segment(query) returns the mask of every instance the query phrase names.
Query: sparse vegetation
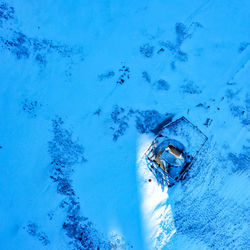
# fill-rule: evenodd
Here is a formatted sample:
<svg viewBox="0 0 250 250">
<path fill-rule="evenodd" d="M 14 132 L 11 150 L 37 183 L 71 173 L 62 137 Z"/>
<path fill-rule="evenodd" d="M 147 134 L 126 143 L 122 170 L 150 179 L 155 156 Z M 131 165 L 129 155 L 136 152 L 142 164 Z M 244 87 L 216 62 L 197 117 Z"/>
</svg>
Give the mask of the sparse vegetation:
<svg viewBox="0 0 250 250">
<path fill-rule="evenodd" d="M 154 46 L 153 46 L 148 43 L 143 44 L 140 48 L 140 52 L 144 57 L 149 58 L 153 56 L 154 50 Z"/>
</svg>

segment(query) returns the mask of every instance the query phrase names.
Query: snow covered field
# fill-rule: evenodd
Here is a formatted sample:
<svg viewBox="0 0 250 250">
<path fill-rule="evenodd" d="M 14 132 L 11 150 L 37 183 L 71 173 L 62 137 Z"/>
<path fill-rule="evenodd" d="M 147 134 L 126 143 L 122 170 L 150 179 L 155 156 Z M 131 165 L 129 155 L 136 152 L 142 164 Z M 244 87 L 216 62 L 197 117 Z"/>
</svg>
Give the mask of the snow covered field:
<svg viewBox="0 0 250 250">
<path fill-rule="evenodd" d="M 141 1 L 31 0 L 0 0 L 0 195 L 0 249 L 155 249 L 250 249 L 249 183 L 250 149 L 250 21 L 249 16 L 250 4 L 248 0 L 228 0 Z M 184 115 L 209 138 L 185 179 L 170 189 L 159 186 L 143 160 L 143 155 L 155 137 L 154 130 L 164 119 L 175 120 Z"/>
</svg>

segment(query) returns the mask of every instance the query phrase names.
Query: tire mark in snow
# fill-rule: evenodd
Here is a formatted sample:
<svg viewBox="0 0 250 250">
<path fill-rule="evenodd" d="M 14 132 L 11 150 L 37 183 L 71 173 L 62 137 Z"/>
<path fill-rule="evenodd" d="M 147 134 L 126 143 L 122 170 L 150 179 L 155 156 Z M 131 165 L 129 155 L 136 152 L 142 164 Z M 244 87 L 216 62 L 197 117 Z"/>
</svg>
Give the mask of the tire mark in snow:
<svg viewBox="0 0 250 250">
<path fill-rule="evenodd" d="M 197 8 L 186 18 L 185 23 L 187 24 L 191 24 L 193 19 L 196 18 L 194 17 L 201 13 L 201 11 L 209 6 L 209 4 L 211 1 L 212 0 L 207 0 L 207 1 L 203 3 Z"/>
</svg>

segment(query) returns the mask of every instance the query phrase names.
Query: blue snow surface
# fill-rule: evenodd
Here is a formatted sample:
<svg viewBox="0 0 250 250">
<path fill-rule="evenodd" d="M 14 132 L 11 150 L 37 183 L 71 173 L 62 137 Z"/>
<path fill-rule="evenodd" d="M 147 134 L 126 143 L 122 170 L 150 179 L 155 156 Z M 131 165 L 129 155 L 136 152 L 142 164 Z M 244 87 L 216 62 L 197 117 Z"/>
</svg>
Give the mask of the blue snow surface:
<svg viewBox="0 0 250 250">
<path fill-rule="evenodd" d="M 181 0 L 98 1 L 75 0 L 0 0 L 0 216 L 0 249 L 6 250 L 49 249 L 242 249 L 250 249 L 249 182 L 250 150 L 250 37 L 249 0 Z M 143 156 L 156 136 L 155 132 L 159 124 L 173 121 L 184 116 L 202 131 L 209 139 L 197 156 L 185 180 L 170 188 L 162 188 L 147 167 Z"/>
</svg>

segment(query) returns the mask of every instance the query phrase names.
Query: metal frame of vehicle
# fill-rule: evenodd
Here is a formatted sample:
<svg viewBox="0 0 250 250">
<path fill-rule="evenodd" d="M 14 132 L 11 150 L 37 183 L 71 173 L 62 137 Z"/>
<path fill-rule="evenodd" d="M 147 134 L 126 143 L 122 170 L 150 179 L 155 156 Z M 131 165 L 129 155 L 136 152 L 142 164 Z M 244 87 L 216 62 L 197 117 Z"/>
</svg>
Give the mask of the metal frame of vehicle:
<svg viewBox="0 0 250 250">
<path fill-rule="evenodd" d="M 168 188 L 172 186 L 177 182 L 181 180 L 184 180 L 189 170 L 193 164 L 197 156 L 204 145 L 208 139 L 206 135 L 196 126 L 187 119 L 185 117 L 181 117 L 175 121 L 164 126 L 158 134 L 151 144 L 149 148 L 145 153 L 146 163 L 151 172 L 153 172 L 154 176 L 156 177 L 157 181 L 164 185 L 168 185 Z M 184 152 L 182 153 L 186 154 L 186 159 L 188 156 L 188 159 L 182 169 L 178 177 L 175 178 L 175 179 L 170 176 L 166 168 L 165 168 L 154 159 L 156 155 L 155 150 L 158 144 L 158 139 L 162 137 L 163 137 L 163 131 L 174 125 L 179 124 L 177 123 L 181 121 L 183 121 L 187 123 L 192 126 L 193 129 L 198 130 L 198 134 L 199 133 L 204 137 L 204 141 L 198 150 L 197 150 L 195 155 L 189 155 L 189 152 Z"/>
</svg>

